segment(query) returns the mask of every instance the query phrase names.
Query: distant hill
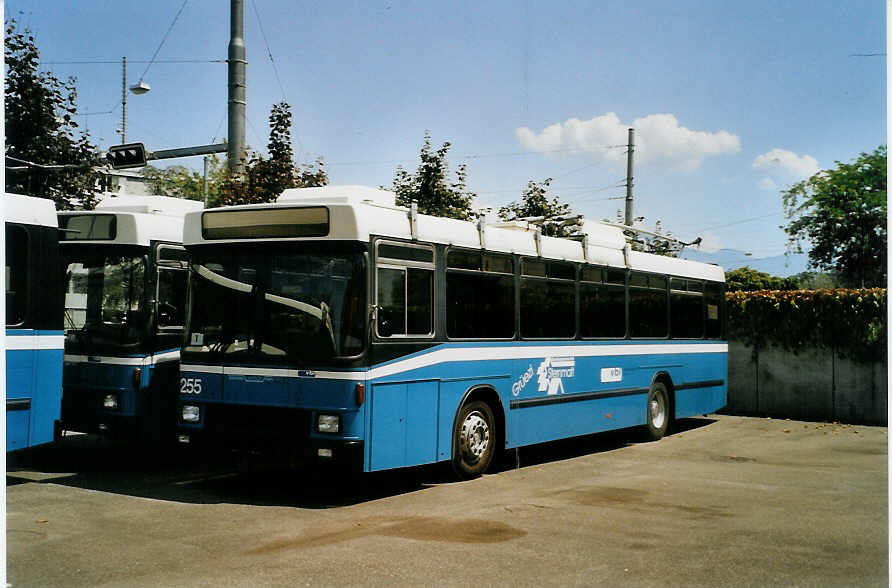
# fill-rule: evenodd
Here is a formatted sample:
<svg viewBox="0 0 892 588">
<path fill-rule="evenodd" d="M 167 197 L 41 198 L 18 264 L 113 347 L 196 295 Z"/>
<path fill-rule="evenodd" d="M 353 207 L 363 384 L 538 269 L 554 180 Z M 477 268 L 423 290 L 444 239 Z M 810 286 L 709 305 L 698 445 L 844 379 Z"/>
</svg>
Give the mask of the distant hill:
<svg viewBox="0 0 892 588">
<path fill-rule="evenodd" d="M 703 252 L 691 247 L 686 247 L 681 256 L 682 258 L 707 263 L 721 265 L 726 271 L 746 266 L 773 276 L 788 277 L 806 271 L 807 267 L 807 254 L 798 254 L 782 255 L 760 258 L 747 256 L 745 252 L 726 249 L 713 253 Z"/>
</svg>

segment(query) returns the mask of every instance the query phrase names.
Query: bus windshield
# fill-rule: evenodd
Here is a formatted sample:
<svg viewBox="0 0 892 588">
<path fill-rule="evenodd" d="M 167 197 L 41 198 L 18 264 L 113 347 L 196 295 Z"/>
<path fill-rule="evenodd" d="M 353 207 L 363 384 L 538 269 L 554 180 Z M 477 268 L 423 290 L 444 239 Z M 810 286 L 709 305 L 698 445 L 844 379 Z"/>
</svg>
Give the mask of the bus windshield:
<svg viewBox="0 0 892 588">
<path fill-rule="evenodd" d="M 114 253 L 100 249 L 66 251 L 66 263 L 65 326 L 68 340 L 66 344 L 69 351 L 92 353 L 104 347 L 118 350 L 122 347 L 133 347 L 140 344 L 148 331 L 147 324 L 149 318 L 145 298 L 146 266 L 146 255 Z"/>
<path fill-rule="evenodd" d="M 189 326 L 183 351 L 229 357 L 234 361 L 262 361 L 300 366 L 323 363 L 333 358 L 355 356 L 363 352 L 365 335 L 365 283 L 364 258 L 361 252 L 335 252 L 330 248 L 306 248 L 291 243 L 253 246 L 216 246 L 193 251 Z"/>
</svg>

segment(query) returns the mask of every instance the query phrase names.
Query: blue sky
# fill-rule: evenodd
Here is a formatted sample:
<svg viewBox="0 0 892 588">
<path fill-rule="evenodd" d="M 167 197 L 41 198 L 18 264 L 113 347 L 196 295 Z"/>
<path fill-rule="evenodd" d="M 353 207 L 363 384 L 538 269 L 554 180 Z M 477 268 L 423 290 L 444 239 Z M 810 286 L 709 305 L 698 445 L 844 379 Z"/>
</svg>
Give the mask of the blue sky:
<svg viewBox="0 0 892 588">
<path fill-rule="evenodd" d="M 780 190 L 819 169 L 849 160 L 886 142 L 886 56 L 852 56 L 886 52 L 884 1 L 753 2 L 635 2 L 556 1 L 478 2 L 245 0 L 248 90 L 248 144 L 265 151 L 270 105 L 284 99 L 292 105 L 294 149 L 303 161 L 325 158 L 332 184 L 390 185 L 397 164 L 413 170 L 425 130 L 430 130 L 434 146 L 450 141 L 450 166 L 468 165 L 469 188 L 478 194 L 478 205 L 496 207 L 518 198 L 527 181 L 553 177 L 552 192 L 590 218 L 613 218 L 623 203 L 625 167 L 626 128 L 636 127 L 635 213 L 687 240 L 701 235 L 708 247 L 748 251 L 755 259 L 783 254 L 785 240 Z M 43 64 L 60 76 L 77 76 L 81 111 L 103 113 L 80 117 L 102 148 L 120 142 L 121 56 L 129 58 L 127 85 L 137 83 L 184 1 L 126 2 L 106 0 L 7 0 L 4 12 L 35 32 Z M 227 74 L 225 60 L 229 33 L 228 1 L 189 0 L 144 78 L 153 89 L 143 96 L 127 96 L 127 137 L 154 150 L 218 142 L 226 136 Z M 175 162 L 201 167 L 199 158 Z M 196 63 L 163 63 L 172 60 L 201 60 Z"/>
</svg>

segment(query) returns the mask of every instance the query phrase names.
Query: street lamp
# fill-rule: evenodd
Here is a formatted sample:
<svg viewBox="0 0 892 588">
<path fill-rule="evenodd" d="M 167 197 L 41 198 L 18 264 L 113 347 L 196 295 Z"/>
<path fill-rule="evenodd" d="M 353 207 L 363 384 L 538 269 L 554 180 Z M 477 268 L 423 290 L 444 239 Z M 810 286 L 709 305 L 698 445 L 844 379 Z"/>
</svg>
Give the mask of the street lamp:
<svg viewBox="0 0 892 588">
<path fill-rule="evenodd" d="M 149 84 L 142 80 L 140 80 L 137 84 L 130 86 L 130 90 L 133 94 L 137 95 L 141 95 L 147 93 L 151 88 Z"/>
</svg>

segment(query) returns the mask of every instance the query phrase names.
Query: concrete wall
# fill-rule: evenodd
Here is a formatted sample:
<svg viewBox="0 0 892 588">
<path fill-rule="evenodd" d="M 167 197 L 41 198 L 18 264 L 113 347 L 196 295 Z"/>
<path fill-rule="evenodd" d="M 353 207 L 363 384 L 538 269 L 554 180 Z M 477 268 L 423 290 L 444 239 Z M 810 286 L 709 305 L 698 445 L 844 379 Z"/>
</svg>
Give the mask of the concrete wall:
<svg viewBox="0 0 892 588">
<path fill-rule="evenodd" d="M 839 357 L 829 350 L 811 349 L 795 354 L 773 347 L 754 354 L 752 349 L 740 343 L 729 342 L 729 383 L 727 413 L 745 414 L 818 421 L 836 421 L 852 423 L 887 424 L 888 388 L 888 368 L 886 363 L 863 364 Z"/>
</svg>

